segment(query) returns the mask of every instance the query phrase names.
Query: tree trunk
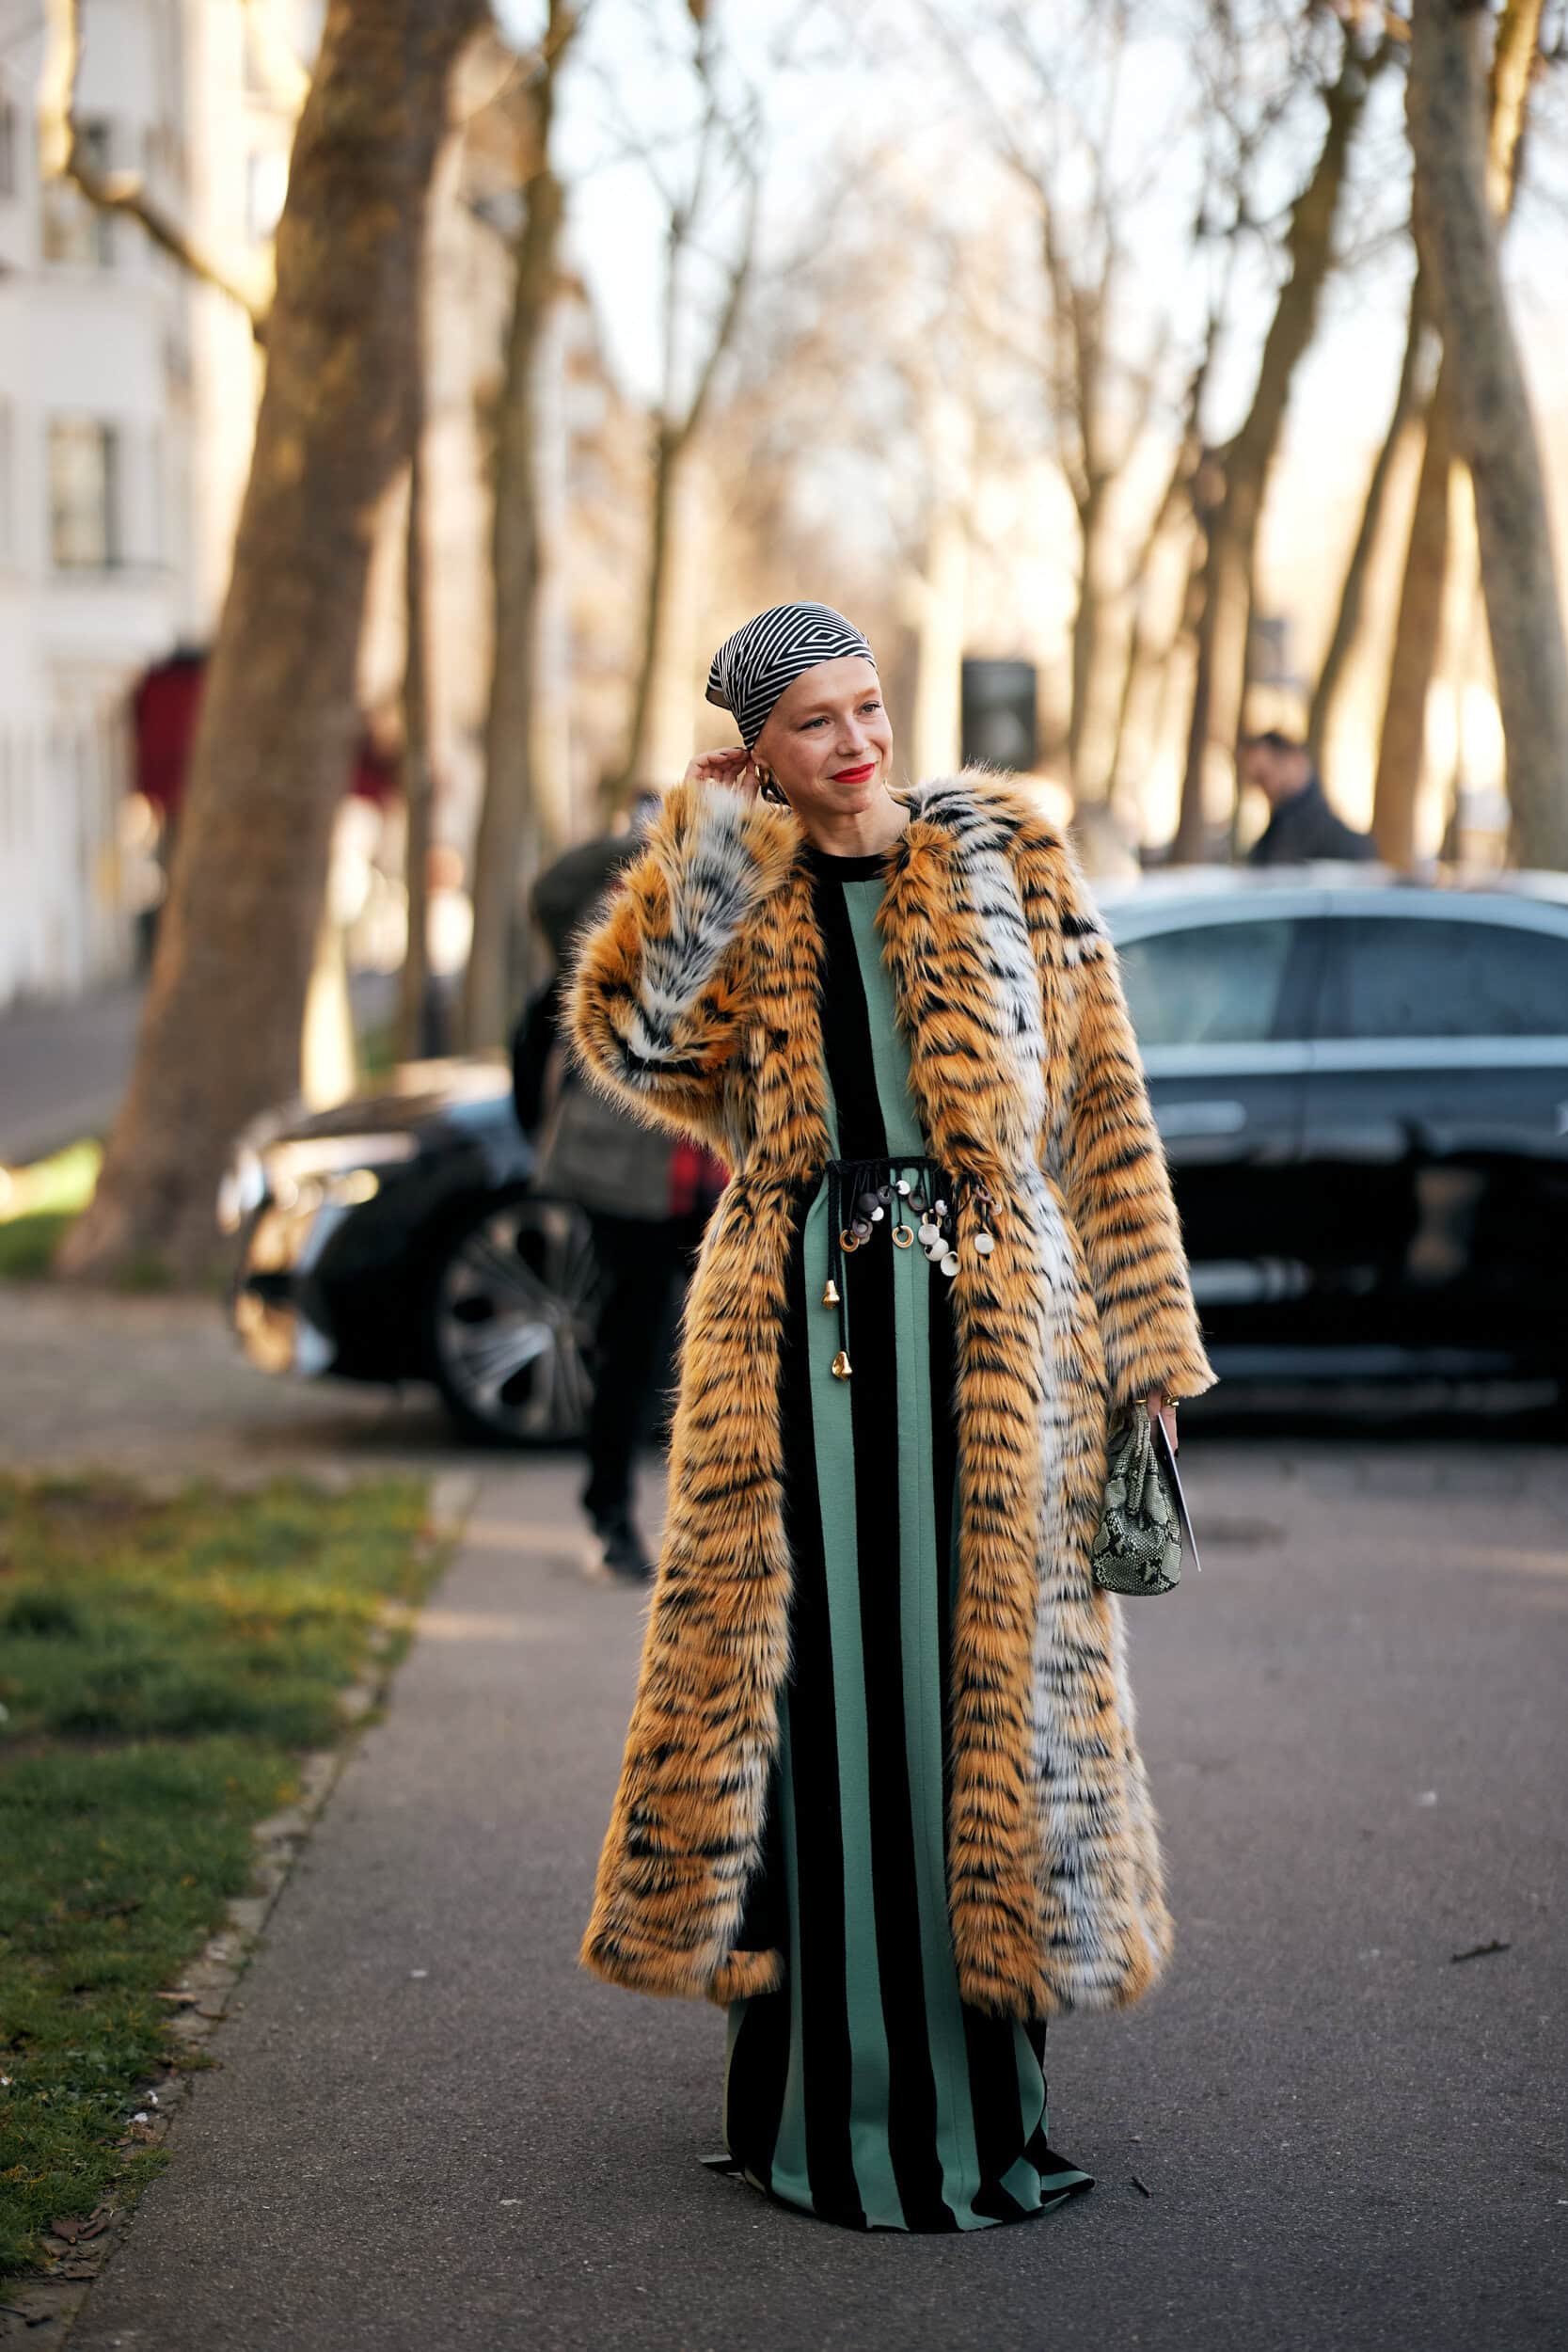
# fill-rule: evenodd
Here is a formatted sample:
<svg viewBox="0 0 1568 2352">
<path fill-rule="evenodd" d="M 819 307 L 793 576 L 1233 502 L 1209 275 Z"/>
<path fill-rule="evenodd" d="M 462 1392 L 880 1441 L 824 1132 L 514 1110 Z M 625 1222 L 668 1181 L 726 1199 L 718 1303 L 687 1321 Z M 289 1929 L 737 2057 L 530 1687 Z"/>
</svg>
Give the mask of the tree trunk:
<svg viewBox="0 0 1568 2352">
<path fill-rule="evenodd" d="M 1430 413 L 1433 392 L 1423 385 L 1423 375 L 1430 381 L 1430 364 L 1434 342 L 1426 284 L 1418 266 L 1412 284 L 1405 347 L 1393 411 L 1370 475 L 1356 535 L 1342 584 L 1338 612 L 1307 713 L 1307 742 L 1315 762 L 1320 768 L 1359 629 L 1366 581 L 1382 524 L 1389 484 L 1402 444 L 1424 408 Z"/>
<path fill-rule="evenodd" d="M 429 740 L 422 442 L 423 399 L 418 402 L 409 470 L 404 570 L 405 650 L 402 705 L 404 738 L 402 773 L 405 810 L 404 882 L 407 914 L 405 951 L 400 977 L 396 1033 L 399 1057 L 417 1058 L 424 1049 L 425 1008 L 431 975 L 429 948 L 430 854 L 433 840 L 434 784 Z"/>
<path fill-rule="evenodd" d="M 1145 837 L 1146 817 L 1141 782 L 1150 753 L 1160 739 L 1174 661 L 1188 624 L 1188 606 L 1195 598 L 1197 551 L 1195 546 L 1172 592 L 1167 591 L 1160 630 L 1155 629 L 1147 580 L 1140 583 L 1131 619 L 1113 739 L 1107 805 L 1140 841 Z M 1169 522 L 1149 539 L 1150 566 L 1169 527 Z M 1141 781 L 1133 790 L 1134 771 Z"/>
<path fill-rule="evenodd" d="M 1110 755 L 1099 707 L 1103 659 L 1107 598 L 1104 586 L 1107 560 L 1108 479 L 1092 478 L 1076 502 L 1080 537 L 1080 564 L 1071 636 L 1070 696 L 1066 755 L 1077 804 L 1103 804 L 1108 796 Z"/>
<path fill-rule="evenodd" d="M 1445 781 L 1444 825 L 1438 850 L 1439 859 L 1451 865 L 1463 861 L 1463 802 L 1467 774 L 1467 680 L 1475 665 L 1484 624 L 1484 606 L 1478 554 L 1474 542 L 1472 496 L 1469 509 L 1471 527 L 1463 556 L 1454 559 L 1465 564 L 1457 598 L 1459 615 L 1451 633 L 1450 688 L 1452 696 L 1453 749 L 1449 772 Z"/>
<path fill-rule="evenodd" d="M 1425 442 L 1388 679 L 1374 797 L 1374 832 L 1386 861 L 1406 869 L 1415 863 L 1417 805 L 1425 764 L 1426 717 L 1440 655 L 1450 549 L 1450 498 L 1452 480 L 1452 420 L 1448 377 L 1441 368 L 1428 405 Z M 1529 61 L 1539 31 L 1540 0 L 1513 0 L 1502 20 L 1493 61 L 1491 119 L 1487 149 L 1487 199 L 1501 222 L 1512 210 L 1526 111 Z"/>
<path fill-rule="evenodd" d="M 1406 109 L 1415 159 L 1418 233 L 1444 325 L 1455 449 L 1471 469 L 1488 620 L 1505 742 L 1515 854 L 1524 864 L 1568 867 L 1568 658 L 1538 443 L 1503 284 L 1489 173 L 1485 115 L 1487 11 L 1444 0 L 1415 0 Z M 1520 37 L 1516 8 L 1497 37 Z M 1524 0 L 1538 24 L 1539 0 Z"/>
<path fill-rule="evenodd" d="M 650 720 L 671 571 L 672 520 L 675 497 L 675 473 L 682 445 L 681 437 L 665 422 L 656 426 L 652 484 L 650 532 L 642 606 L 641 639 L 625 758 L 610 787 L 612 800 L 623 806 L 648 779 L 643 772 Z"/>
<path fill-rule="evenodd" d="M 1449 557 L 1451 437 L 1446 371 L 1441 369 L 1428 408 L 1424 453 L 1416 497 L 1386 691 L 1374 789 L 1373 832 L 1383 860 L 1406 871 L 1416 863 L 1416 811 L 1423 766 L 1428 702 L 1439 657 Z"/>
<path fill-rule="evenodd" d="M 1196 566 L 1199 601 L 1196 621 L 1194 678 L 1184 768 L 1177 828 L 1171 850 L 1171 863 L 1200 863 L 1210 853 L 1212 811 L 1218 808 L 1218 792 L 1210 787 L 1211 740 L 1221 740 L 1234 753 L 1235 725 L 1227 738 L 1214 723 L 1214 682 L 1221 638 L 1220 611 L 1222 596 L 1234 593 L 1236 567 L 1224 562 L 1222 537 L 1225 498 L 1212 504 L 1201 502 L 1201 494 L 1194 501 L 1202 540 L 1201 562 Z"/>
<path fill-rule="evenodd" d="M 537 773 L 536 709 L 546 558 L 539 487 L 539 371 L 554 292 L 564 198 L 549 156 L 558 68 L 577 30 L 577 10 L 564 0 L 551 0 L 532 90 L 529 136 L 532 164 L 515 250 L 515 278 L 498 431 L 492 530 L 494 652 L 486 725 L 484 795 L 478 832 L 473 882 L 474 930 L 464 992 L 463 1036 L 470 1052 L 502 1041 L 516 1009 L 514 947 L 533 878 L 565 841 L 561 815 L 567 779 Z"/>
<path fill-rule="evenodd" d="M 705 421 L 718 373 L 737 327 L 754 258 L 761 189 L 751 128 L 725 118 L 715 94 L 717 12 L 690 0 L 689 13 L 697 34 L 694 65 L 706 105 L 690 182 L 685 197 L 670 197 L 665 227 L 666 262 L 661 321 L 662 385 L 655 427 L 649 536 L 639 658 L 624 759 L 608 787 L 612 804 L 626 805 L 639 787 L 654 781 L 645 771 L 673 565 L 674 540 L 681 522 L 680 469 Z M 725 272 L 724 292 L 702 344 L 702 355 L 689 393 L 678 397 L 684 265 L 719 216 L 709 196 L 713 157 L 723 148 L 743 171 L 741 218 Z"/>
<path fill-rule="evenodd" d="M 1243 714 L 1256 541 L 1269 476 L 1281 434 L 1295 372 L 1313 338 L 1322 293 L 1333 261 L 1333 240 L 1352 143 L 1373 79 L 1386 53 L 1363 60 L 1347 34 L 1339 75 L 1325 96 L 1327 121 L 1324 140 L 1310 178 L 1293 206 L 1284 246 L 1290 265 L 1263 346 L 1257 387 L 1248 415 L 1224 455 L 1225 487 L 1208 546 L 1187 759 L 1173 858 L 1189 863 L 1205 855 L 1211 828 L 1234 788 L 1222 789 L 1219 769 L 1234 760 Z"/>
<path fill-rule="evenodd" d="M 1196 548 L 1189 556 L 1171 610 L 1164 645 L 1155 647 L 1149 612 L 1149 583 L 1167 535 L 1179 521 L 1189 537 L 1198 504 L 1203 450 L 1200 432 L 1201 410 L 1217 346 L 1219 315 L 1212 310 L 1205 344 L 1187 388 L 1181 437 L 1163 493 L 1153 514 L 1132 575 L 1132 607 L 1110 753 L 1107 801 L 1114 810 L 1126 795 L 1129 744 L 1151 745 L 1157 738 L 1177 643 L 1189 630 L 1196 582 Z M 1136 819 L 1141 838 L 1144 815 L 1140 803 Z"/>
<path fill-rule="evenodd" d="M 910 728 L 911 771 L 918 778 L 952 774 L 960 764 L 962 725 L 961 693 L 967 587 L 970 558 L 970 522 L 966 507 L 946 504 L 933 516 L 927 537 L 925 567 L 915 594 L 917 655 L 916 680 Z"/>
<path fill-rule="evenodd" d="M 305 1104 L 311 1110 L 330 1107 L 349 1098 L 357 1081 L 356 1045 L 343 930 L 327 903 L 323 910 L 302 1021 L 300 1094 Z"/>
<path fill-rule="evenodd" d="M 414 310 L 428 191 L 451 63 L 482 15 L 480 0 L 330 0 L 316 71 L 293 147 L 289 193 L 277 237 L 277 289 L 270 324 L 267 373 L 229 590 L 205 691 L 178 852 L 128 1093 L 111 1136 L 97 1195 L 61 1252 L 68 1271 L 103 1277 L 148 1256 L 192 1279 L 214 1258 L 214 1189 L 237 1130 L 298 1086 L 303 1006 L 323 899 L 332 818 L 347 780 L 356 733 L 356 663 L 375 507 L 408 455 Z"/>
</svg>

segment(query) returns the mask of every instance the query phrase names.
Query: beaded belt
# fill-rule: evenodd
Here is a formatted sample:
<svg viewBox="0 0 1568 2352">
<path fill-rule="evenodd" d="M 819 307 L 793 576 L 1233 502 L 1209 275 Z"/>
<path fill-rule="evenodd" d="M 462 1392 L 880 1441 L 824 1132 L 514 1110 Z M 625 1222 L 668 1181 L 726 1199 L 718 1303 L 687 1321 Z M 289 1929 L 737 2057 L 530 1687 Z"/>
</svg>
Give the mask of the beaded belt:
<svg viewBox="0 0 1568 2352">
<path fill-rule="evenodd" d="M 983 1258 L 995 1248 L 988 1226 L 992 1204 L 987 1192 L 973 1178 L 949 1179 L 929 1157 L 897 1155 L 873 1160 L 829 1160 L 827 1167 L 830 1262 L 821 1304 L 838 1310 L 840 1344 L 831 1368 L 835 1378 L 850 1378 L 847 1259 L 876 1240 L 878 1226 L 887 1226 L 893 1246 L 907 1249 L 918 1243 L 931 1263 L 950 1279 L 959 1272 L 958 1207 L 972 1206 L 979 1212 L 979 1230 L 973 1235 L 973 1251 Z"/>
</svg>

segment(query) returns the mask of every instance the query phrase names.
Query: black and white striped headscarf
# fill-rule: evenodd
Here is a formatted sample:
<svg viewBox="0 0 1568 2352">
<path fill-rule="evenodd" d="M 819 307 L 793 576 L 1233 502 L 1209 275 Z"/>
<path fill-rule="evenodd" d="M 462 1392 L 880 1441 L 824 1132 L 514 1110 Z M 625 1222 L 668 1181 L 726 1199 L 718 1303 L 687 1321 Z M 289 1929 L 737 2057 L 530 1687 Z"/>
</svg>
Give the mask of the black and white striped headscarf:
<svg viewBox="0 0 1568 2352">
<path fill-rule="evenodd" d="M 777 701 L 797 677 L 818 664 L 853 655 L 876 662 L 864 636 L 837 612 L 818 602 L 798 602 L 768 609 L 728 638 L 712 660 L 706 691 L 707 701 L 733 713 L 747 751 L 752 748 Z"/>
</svg>

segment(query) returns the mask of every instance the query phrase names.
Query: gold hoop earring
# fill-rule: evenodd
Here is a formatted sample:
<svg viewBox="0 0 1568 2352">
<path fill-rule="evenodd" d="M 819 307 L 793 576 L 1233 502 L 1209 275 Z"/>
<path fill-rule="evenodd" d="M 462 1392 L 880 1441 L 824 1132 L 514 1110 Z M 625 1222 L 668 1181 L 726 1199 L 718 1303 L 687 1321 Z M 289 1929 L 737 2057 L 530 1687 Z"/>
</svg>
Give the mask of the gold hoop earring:
<svg viewBox="0 0 1568 2352">
<path fill-rule="evenodd" d="M 787 798 L 776 782 L 770 770 L 753 759 L 753 766 L 758 781 L 759 797 L 770 804 L 778 806 L 789 806 Z"/>
</svg>

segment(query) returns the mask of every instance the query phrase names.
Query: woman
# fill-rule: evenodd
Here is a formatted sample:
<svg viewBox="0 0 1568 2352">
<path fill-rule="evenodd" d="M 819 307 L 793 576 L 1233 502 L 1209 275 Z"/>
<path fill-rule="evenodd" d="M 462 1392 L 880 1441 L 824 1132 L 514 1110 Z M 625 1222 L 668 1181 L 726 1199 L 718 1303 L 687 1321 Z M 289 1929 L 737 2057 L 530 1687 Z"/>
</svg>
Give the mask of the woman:
<svg viewBox="0 0 1568 2352">
<path fill-rule="evenodd" d="M 1019 790 L 982 773 L 893 793 L 891 736 L 869 645 L 841 615 L 811 604 L 775 608 L 736 633 L 715 658 L 707 693 L 736 717 L 743 747 L 695 759 L 578 962 L 572 1021 L 588 1069 L 618 1097 L 712 1145 L 735 1173 L 706 1235 L 688 1306 L 666 1531 L 623 1772 L 582 1957 L 600 1976 L 642 1992 L 708 1996 L 730 2007 L 724 2127 L 733 2160 L 757 2186 L 853 2227 L 965 2231 L 1042 2211 L 1091 2182 L 1047 2145 L 1043 2038 L 1049 2015 L 1130 2004 L 1152 1984 L 1171 1947 L 1154 1821 L 1135 1741 L 1116 1605 L 1090 1580 L 1110 1413 L 1141 1396 L 1154 1408 L 1210 1386 L 1174 1210 L 1110 950 L 1068 850 Z"/>
</svg>

